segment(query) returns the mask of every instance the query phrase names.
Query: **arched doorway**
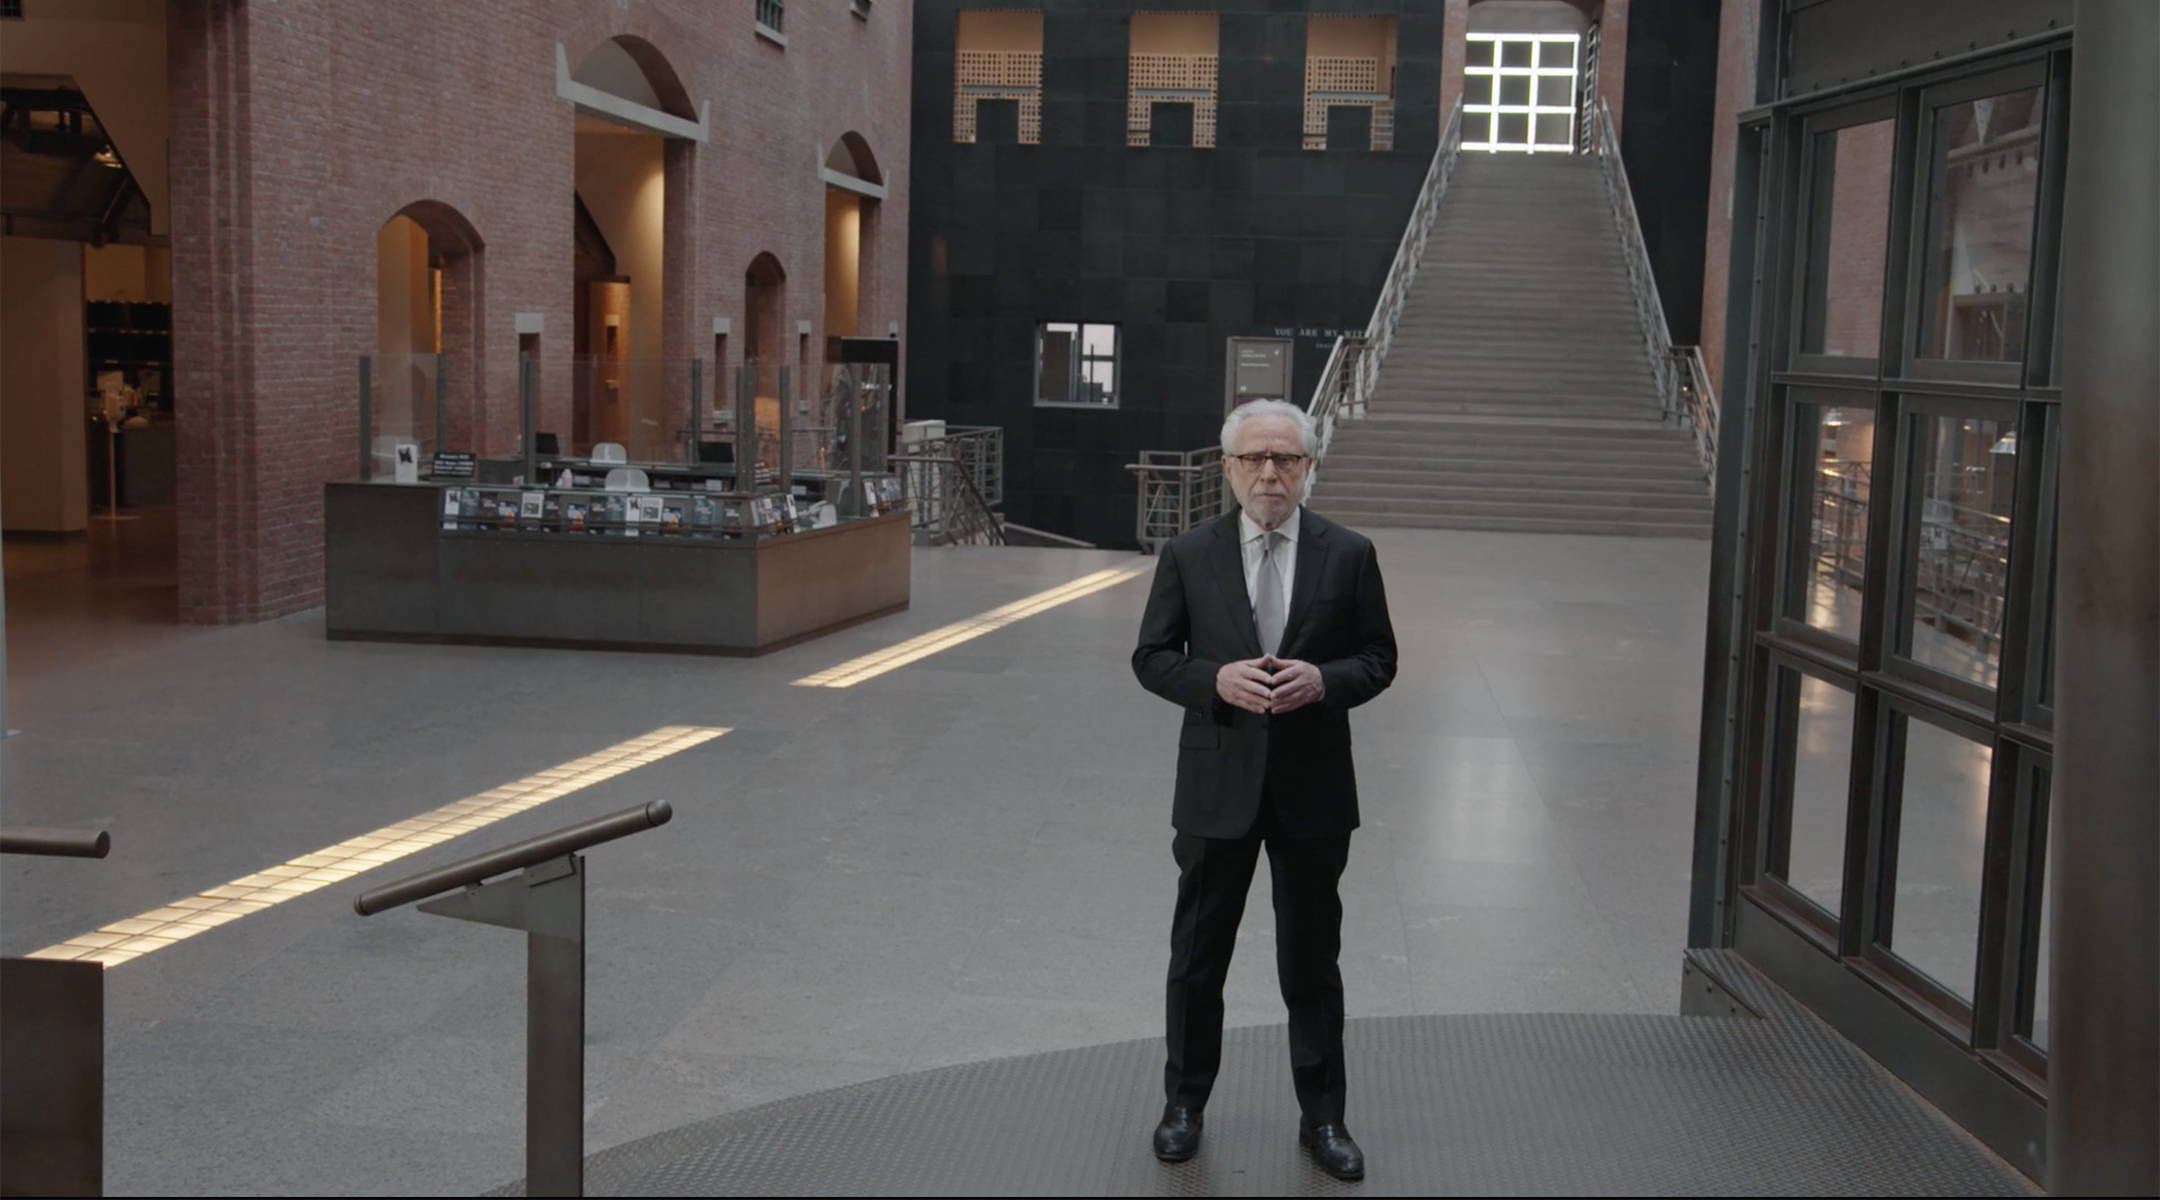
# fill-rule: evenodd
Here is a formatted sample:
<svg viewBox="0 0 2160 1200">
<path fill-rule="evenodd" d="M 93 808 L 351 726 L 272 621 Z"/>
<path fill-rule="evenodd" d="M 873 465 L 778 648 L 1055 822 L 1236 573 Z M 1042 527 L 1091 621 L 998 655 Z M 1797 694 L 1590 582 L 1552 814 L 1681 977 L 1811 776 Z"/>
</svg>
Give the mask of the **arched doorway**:
<svg viewBox="0 0 2160 1200">
<path fill-rule="evenodd" d="M 693 140 L 661 133 L 623 114 L 656 113 L 688 121 L 697 119 L 686 90 L 664 55 L 645 40 L 624 35 L 599 44 L 570 73 L 572 82 L 626 105 L 579 105 L 576 114 L 572 225 L 575 248 L 570 439 L 578 454 L 600 441 L 622 444 L 632 460 L 653 461 L 673 456 L 684 445 L 689 367 L 677 330 L 670 329 L 668 313 L 682 313 L 690 279 L 686 211 Z"/>
<path fill-rule="evenodd" d="M 437 450 L 483 451 L 490 429 L 479 401 L 479 364 L 485 361 L 482 346 L 486 325 L 481 315 L 481 238 L 462 214 L 447 204 L 430 200 L 407 205 L 377 229 L 376 337 L 371 372 L 371 440 L 379 474 L 391 471 L 394 443 L 408 440 L 419 446 L 423 462 Z"/>
<path fill-rule="evenodd" d="M 883 174 L 865 138 L 851 131 L 833 143 L 820 174 L 825 182 L 825 266 L 823 320 L 826 337 L 860 335 L 861 312 L 876 309 L 875 270 L 878 216 L 884 192 Z"/>
<path fill-rule="evenodd" d="M 749 264 L 744 277 L 743 365 L 735 385 L 737 397 L 749 397 L 756 449 L 749 459 L 768 468 L 777 464 L 781 419 L 781 368 L 787 363 L 787 340 L 783 322 L 786 309 L 786 274 L 778 259 L 769 252 L 762 252 Z"/>
</svg>

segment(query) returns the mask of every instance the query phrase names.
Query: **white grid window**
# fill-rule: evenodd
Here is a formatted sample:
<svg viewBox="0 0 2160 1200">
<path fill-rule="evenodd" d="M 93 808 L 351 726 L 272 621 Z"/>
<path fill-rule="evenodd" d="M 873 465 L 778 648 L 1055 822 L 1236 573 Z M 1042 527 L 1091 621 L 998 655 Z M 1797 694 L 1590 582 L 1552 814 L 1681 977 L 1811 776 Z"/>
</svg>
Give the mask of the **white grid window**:
<svg viewBox="0 0 2160 1200">
<path fill-rule="evenodd" d="M 1473 33 L 1467 35 L 1464 74 L 1462 149 L 1500 152 L 1573 153 L 1580 51 L 1580 35 L 1540 35 Z"/>
</svg>

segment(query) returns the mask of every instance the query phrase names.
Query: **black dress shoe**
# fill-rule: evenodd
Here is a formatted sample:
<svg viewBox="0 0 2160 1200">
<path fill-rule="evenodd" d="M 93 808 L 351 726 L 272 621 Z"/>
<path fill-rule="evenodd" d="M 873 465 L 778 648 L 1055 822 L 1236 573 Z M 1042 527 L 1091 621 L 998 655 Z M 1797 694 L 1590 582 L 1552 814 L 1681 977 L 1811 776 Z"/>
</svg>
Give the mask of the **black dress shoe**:
<svg viewBox="0 0 2160 1200">
<path fill-rule="evenodd" d="M 1321 1169 L 1336 1180 L 1360 1181 L 1365 1175 L 1364 1156 L 1344 1125 L 1338 1121 L 1316 1125 L 1300 1124 L 1299 1144 L 1308 1150 Z"/>
<path fill-rule="evenodd" d="M 1161 1120 L 1153 1135 L 1153 1147 L 1156 1157 L 1165 1162 L 1183 1162 L 1193 1157 L 1199 1146 L 1203 1122 L 1201 1108 L 1171 1104 L 1166 1106 Z"/>
</svg>

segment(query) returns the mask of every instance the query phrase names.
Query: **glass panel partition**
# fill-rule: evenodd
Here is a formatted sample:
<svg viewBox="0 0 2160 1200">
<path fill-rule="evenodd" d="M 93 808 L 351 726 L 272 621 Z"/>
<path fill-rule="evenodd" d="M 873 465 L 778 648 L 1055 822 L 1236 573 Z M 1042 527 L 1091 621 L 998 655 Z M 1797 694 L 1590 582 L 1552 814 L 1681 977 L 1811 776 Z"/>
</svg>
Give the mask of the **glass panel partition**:
<svg viewBox="0 0 2160 1200">
<path fill-rule="evenodd" d="M 1924 322 L 1921 355 L 1928 358 L 1996 362 L 2020 361 L 2025 349 L 2045 88 L 2033 87 L 1942 106 L 1933 109 Z"/>
<path fill-rule="evenodd" d="M 1787 670 L 1789 703 L 1793 705 L 1787 794 L 1784 854 L 1772 858 L 1770 873 L 1783 878 L 1789 887 L 1820 906 L 1833 920 L 1841 911 L 1851 770 L 1854 700 L 1852 692 L 1822 678 Z"/>
<path fill-rule="evenodd" d="M 1892 778 L 1896 788 L 1896 833 L 1889 876 L 1893 894 L 1884 907 L 1889 918 L 1885 941 L 1892 952 L 1968 1004 L 1972 1001 L 1977 965 L 1977 943 L 1984 876 L 1988 801 L 1993 754 L 1990 747 L 1897 711 L 1891 715 L 1893 744 L 1903 768 Z"/>
<path fill-rule="evenodd" d="M 1913 504 L 1906 564 L 1909 582 L 1899 648 L 1910 660 L 1986 687 L 1995 688 L 1999 674 L 2017 445 L 2008 425 L 1992 420 L 1924 413 L 1911 418 Z"/>
<path fill-rule="evenodd" d="M 445 355 L 432 353 L 372 355 L 359 359 L 360 415 L 360 478 L 386 481 L 398 479 L 401 463 L 410 479 L 426 472 L 437 449 L 448 448 L 452 438 Z"/>
<path fill-rule="evenodd" d="M 1812 627 L 1857 642 L 1860 633 L 1876 418 L 1869 396 L 1810 391 L 1812 399 L 1795 404 L 1793 420 L 1792 547 L 1784 614 Z"/>
<path fill-rule="evenodd" d="M 1799 350 L 1803 353 L 1872 359 L 1879 357 L 1891 182 L 1895 141 L 1895 120 L 1881 120 L 1819 133 L 1813 139 L 1813 189 L 1806 290 Z"/>
</svg>

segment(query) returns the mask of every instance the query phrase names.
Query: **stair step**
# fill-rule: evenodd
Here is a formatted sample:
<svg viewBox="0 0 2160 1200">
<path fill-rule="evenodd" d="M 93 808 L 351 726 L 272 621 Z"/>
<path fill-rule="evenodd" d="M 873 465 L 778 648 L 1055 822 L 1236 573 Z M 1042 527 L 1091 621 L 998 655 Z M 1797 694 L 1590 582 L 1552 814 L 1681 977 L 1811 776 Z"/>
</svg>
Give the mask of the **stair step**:
<svg viewBox="0 0 2160 1200">
<path fill-rule="evenodd" d="M 1479 482 L 1439 482 L 1409 483 L 1323 476 L 1314 493 L 1332 503 L 1352 503 L 1374 507 L 1416 503 L 1452 504 L 1456 503 L 1593 505 L 1625 511 L 1709 512 L 1710 502 L 1705 481 L 1697 480 L 1692 488 L 1639 486 L 1582 486 L 1577 482 L 1560 478 L 1520 479 L 1497 485 Z"/>
<path fill-rule="evenodd" d="M 1485 516 L 1604 521 L 1629 521 L 1639 519 L 1669 524 L 1711 523 L 1711 504 L 1706 493 L 1696 508 L 1655 507 L 1632 509 L 1603 502 L 1602 498 L 1561 497 L 1547 500 L 1461 500 L 1355 496 L 1335 498 L 1315 488 L 1314 505 L 1325 513 L 1332 508 L 1410 516 Z"/>
<path fill-rule="evenodd" d="M 1684 431 L 1663 422 L 1655 411 L 1631 415 L 1620 409 L 1584 406 L 1555 413 L 1541 406 L 1475 405 L 1459 410 L 1437 406 L 1415 409 L 1397 405 L 1371 408 L 1366 415 L 1337 421 L 1335 437 L 1376 435 L 1394 438 L 1436 434 L 1459 436 L 1525 434 L 1539 436 L 1604 440 L 1617 439 L 1667 440 Z"/>
<path fill-rule="evenodd" d="M 1451 514 L 1446 517 L 1374 512 L 1315 504 L 1313 508 L 1329 518 L 1353 529 L 1394 528 L 1416 528 L 1504 532 L 1526 534 L 1613 536 L 1706 540 L 1712 532 L 1708 523 L 1633 522 L 1617 520 L 1591 521 L 1585 520 L 1513 517 L 1484 514 Z"/>
</svg>

